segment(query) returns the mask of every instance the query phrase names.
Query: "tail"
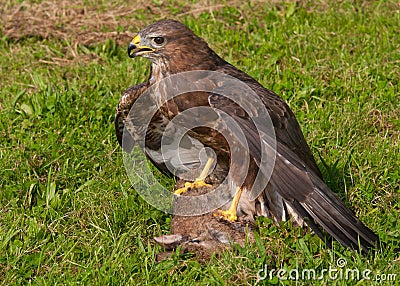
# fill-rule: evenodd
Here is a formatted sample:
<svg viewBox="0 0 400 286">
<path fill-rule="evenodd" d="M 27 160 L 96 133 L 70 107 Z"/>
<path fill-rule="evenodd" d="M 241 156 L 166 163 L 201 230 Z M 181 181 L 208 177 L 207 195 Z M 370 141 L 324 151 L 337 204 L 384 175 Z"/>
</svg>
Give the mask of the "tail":
<svg viewBox="0 0 400 286">
<path fill-rule="evenodd" d="M 281 218 L 283 213 L 285 212 L 292 216 L 301 218 L 320 238 L 330 244 L 326 237 L 327 233 L 346 247 L 356 250 L 360 250 L 363 254 L 367 254 L 372 248 L 376 248 L 379 243 L 379 237 L 370 229 L 361 222 L 355 215 L 329 188 L 323 180 L 294 156 L 289 157 L 290 152 L 286 152 L 287 157 L 277 153 L 275 167 L 270 182 L 271 186 L 268 191 L 278 193 L 274 196 L 272 195 L 264 196 L 267 204 L 272 205 L 267 198 L 281 196 L 284 209 L 278 210 L 269 207 L 269 210 L 275 218 Z"/>
<path fill-rule="evenodd" d="M 310 177 L 314 186 L 314 191 L 301 202 L 294 201 L 293 206 L 304 217 L 311 228 L 324 240 L 324 236 L 321 231 L 321 227 L 331 236 L 345 246 L 355 250 L 361 250 L 363 254 L 367 254 L 371 248 L 376 248 L 379 242 L 379 237 L 373 231 L 363 224 L 347 206 L 335 195 L 321 179 L 311 174 Z"/>
</svg>

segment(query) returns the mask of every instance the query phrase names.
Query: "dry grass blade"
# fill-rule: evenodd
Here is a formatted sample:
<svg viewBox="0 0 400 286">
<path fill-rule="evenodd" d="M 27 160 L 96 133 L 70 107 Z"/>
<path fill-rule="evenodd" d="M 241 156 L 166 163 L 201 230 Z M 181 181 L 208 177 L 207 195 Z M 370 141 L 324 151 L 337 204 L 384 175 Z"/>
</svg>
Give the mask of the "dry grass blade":
<svg viewBox="0 0 400 286">
<path fill-rule="evenodd" d="M 80 0 L 74 1 L 63 1 L 45 1 L 38 4 L 28 4 L 24 2 L 9 9 L 9 11 L 3 11 L 1 18 L 3 34 L 4 35 L 14 39 L 20 39 L 24 37 L 34 36 L 44 38 L 57 38 L 89 45 L 107 39 L 113 39 L 119 44 L 125 44 L 129 34 L 126 30 L 133 25 L 140 27 L 141 21 L 132 21 L 129 16 L 134 14 L 137 9 L 141 5 L 134 5 L 130 7 L 123 5 L 113 7 L 104 11 L 97 7 L 93 6 L 85 6 L 85 2 Z M 118 33 L 116 30 L 123 31 Z"/>
</svg>

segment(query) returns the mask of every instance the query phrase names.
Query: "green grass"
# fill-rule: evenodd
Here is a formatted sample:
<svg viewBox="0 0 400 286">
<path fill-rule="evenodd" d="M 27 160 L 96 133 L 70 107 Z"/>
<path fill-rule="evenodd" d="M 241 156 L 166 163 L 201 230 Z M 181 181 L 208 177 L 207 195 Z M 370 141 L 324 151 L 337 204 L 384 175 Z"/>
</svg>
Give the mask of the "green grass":
<svg viewBox="0 0 400 286">
<path fill-rule="evenodd" d="M 32 35 L 16 38 L 6 34 L 5 11 L 1 21 L 0 54 L 0 279 L 1 284 L 132 284 L 184 285 L 197 284 L 255 284 L 259 268 L 312 269 L 319 271 L 334 266 L 338 258 L 346 258 L 348 268 L 370 269 L 372 279 L 377 274 L 398 274 L 396 281 L 383 281 L 388 285 L 400 284 L 400 259 L 393 249 L 399 242 L 400 202 L 399 198 L 400 126 L 400 7 L 397 1 L 329 1 L 321 2 L 236 4 L 234 8 L 194 3 L 187 5 L 179 1 L 153 1 L 151 9 L 140 8 L 132 15 L 121 16 L 120 21 L 133 17 L 128 27 L 105 26 L 105 32 L 129 29 L 132 35 L 143 25 L 165 16 L 180 19 L 206 40 L 217 53 L 281 95 L 291 105 L 329 185 L 388 245 L 387 249 L 365 258 L 336 244 L 331 250 L 314 235 L 290 228 L 290 222 L 277 227 L 259 218 L 260 231 L 256 244 L 224 254 L 203 265 L 192 259 L 175 258 L 156 264 L 154 255 L 161 250 L 150 238 L 168 233 L 171 216 L 152 208 L 133 190 L 123 167 L 122 154 L 114 135 L 113 116 L 121 92 L 129 86 L 144 80 L 149 71 L 149 63 L 141 59 L 130 60 L 126 54 L 126 46 L 119 47 L 113 40 L 103 39 L 91 45 L 75 44 L 74 38 L 45 37 Z M 323 285 L 378 284 L 378 282 L 326 278 L 312 282 Z M 106 1 L 99 6 L 99 12 L 111 10 L 125 2 L 113 1 L 108 8 Z M 293 283 L 275 278 L 264 281 L 276 284 Z M 89 9 L 96 9 L 97 4 L 86 0 Z M 5 9 L 12 9 L 15 1 L 8 1 Z M 310 281 L 304 280 L 298 283 L 308 285 Z"/>
</svg>

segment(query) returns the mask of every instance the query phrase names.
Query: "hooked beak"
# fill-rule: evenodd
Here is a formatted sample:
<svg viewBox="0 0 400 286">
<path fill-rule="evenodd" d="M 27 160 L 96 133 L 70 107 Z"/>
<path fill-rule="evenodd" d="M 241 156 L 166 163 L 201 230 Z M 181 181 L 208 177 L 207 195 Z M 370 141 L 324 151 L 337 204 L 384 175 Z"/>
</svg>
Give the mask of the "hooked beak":
<svg viewBox="0 0 400 286">
<path fill-rule="evenodd" d="M 140 43 L 140 35 L 135 36 L 137 37 L 132 38 L 134 39 L 129 43 L 128 48 L 128 56 L 131 58 L 145 54 L 150 53 L 155 51 L 156 50 L 148 46 L 142 46 Z"/>
</svg>

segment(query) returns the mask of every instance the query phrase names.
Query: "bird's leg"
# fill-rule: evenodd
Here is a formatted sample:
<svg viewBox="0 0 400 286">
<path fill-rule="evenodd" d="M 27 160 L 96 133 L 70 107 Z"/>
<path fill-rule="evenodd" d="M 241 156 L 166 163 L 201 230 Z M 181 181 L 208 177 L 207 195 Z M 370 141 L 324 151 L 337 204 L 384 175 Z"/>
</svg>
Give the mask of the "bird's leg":
<svg viewBox="0 0 400 286">
<path fill-rule="evenodd" d="M 231 204 L 228 210 L 224 211 L 220 210 L 217 210 L 219 211 L 213 215 L 216 217 L 218 217 L 226 220 L 232 222 L 237 220 L 237 209 L 239 202 L 243 189 L 239 187 L 238 187 L 234 196 Z"/>
<path fill-rule="evenodd" d="M 201 173 L 199 177 L 195 179 L 193 183 L 190 182 L 186 182 L 183 188 L 181 188 L 177 189 L 174 193 L 175 195 L 179 195 L 186 192 L 187 191 L 191 188 L 199 188 L 204 186 L 209 187 L 213 187 L 209 184 L 205 183 L 205 181 L 204 181 L 207 176 L 210 169 L 214 161 L 215 160 L 211 157 L 209 157 L 206 164 Z"/>
</svg>

